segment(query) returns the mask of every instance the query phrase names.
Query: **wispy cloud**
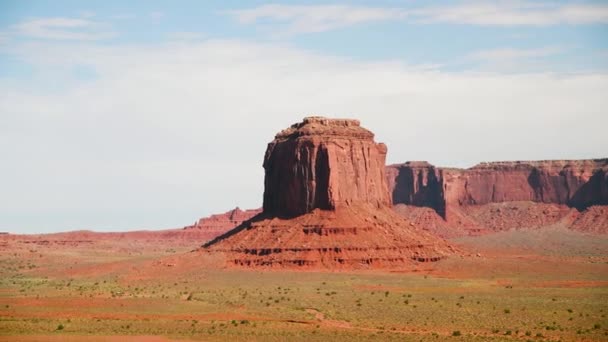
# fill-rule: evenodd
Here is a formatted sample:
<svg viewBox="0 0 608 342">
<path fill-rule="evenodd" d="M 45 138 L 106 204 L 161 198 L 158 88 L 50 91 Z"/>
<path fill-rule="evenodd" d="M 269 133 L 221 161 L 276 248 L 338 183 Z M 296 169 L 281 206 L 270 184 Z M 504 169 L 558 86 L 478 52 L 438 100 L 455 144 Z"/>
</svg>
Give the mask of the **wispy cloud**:
<svg viewBox="0 0 608 342">
<path fill-rule="evenodd" d="M 555 4 L 519 1 L 517 2 L 493 2 L 467 3 L 451 6 L 428 7 L 410 11 L 411 16 L 420 22 L 438 22 L 490 26 L 543 26 L 561 24 L 583 24 L 608 23 L 608 4 Z"/>
<path fill-rule="evenodd" d="M 250 9 L 228 11 L 227 13 L 237 19 L 241 24 L 253 24 L 259 21 L 267 19 L 287 24 L 288 28 L 286 33 L 294 34 L 299 33 L 321 32 L 367 22 L 376 21 L 394 20 L 403 18 L 406 14 L 403 10 L 387 8 L 334 5 L 305 6 L 297 5 L 286 5 L 272 4 L 270 5 L 265 5 Z"/>
<path fill-rule="evenodd" d="M 547 63 L 548 59 L 565 52 L 567 49 L 561 46 L 548 46 L 539 48 L 525 49 L 508 47 L 475 51 L 467 55 L 455 64 L 460 64 L 465 66 L 469 66 L 474 70 L 507 73 L 547 72 L 552 70 L 553 63 Z"/>
<path fill-rule="evenodd" d="M 470 59 L 480 61 L 499 61 L 520 59 L 537 58 L 545 57 L 557 54 L 565 50 L 559 47 L 542 47 L 544 48 L 529 49 L 503 48 L 477 51 L 472 53 L 467 57 Z"/>
<path fill-rule="evenodd" d="M 435 6 L 411 8 L 398 8 L 332 5 L 288 5 L 274 4 L 264 5 L 248 9 L 226 11 L 242 24 L 272 23 L 285 25 L 287 34 L 322 32 L 368 22 L 399 20 L 423 24 L 428 23 L 446 23 L 487 26 L 542 26 L 562 24 L 576 25 L 581 24 L 608 23 L 608 4 L 555 4 L 520 1 L 516 2 L 481 2 L 463 3 L 447 6 Z"/>
<path fill-rule="evenodd" d="M 115 35 L 113 32 L 104 31 L 100 30 L 105 26 L 89 19 L 79 18 L 53 17 L 55 18 L 39 18 L 27 20 L 13 26 L 13 32 L 17 35 L 40 39 L 65 40 L 97 40 L 110 38 Z"/>
</svg>

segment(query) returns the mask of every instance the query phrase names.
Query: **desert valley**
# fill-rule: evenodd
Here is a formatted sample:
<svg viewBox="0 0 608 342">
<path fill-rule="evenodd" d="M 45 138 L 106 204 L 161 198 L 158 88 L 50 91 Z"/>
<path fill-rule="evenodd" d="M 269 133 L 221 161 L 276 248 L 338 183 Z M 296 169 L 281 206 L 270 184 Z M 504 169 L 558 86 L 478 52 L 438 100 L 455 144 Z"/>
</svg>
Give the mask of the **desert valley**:
<svg viewBox="0 0 608 342">
<path fill-rule="evenodd" d="M 239 208 L 200 219 L 190 226 L 166 230 L 132 231 L 119 233 L 82 231 L 34 235 L 0 234 L 0 340 L 15 341 L 108 341 L 231 340 L 244 341 L 327 340 L 464 341 L 608 341 L 608 159 L 486 162 L 467 169 L 441 168 L 420 160 L 385 166 L 387 150 L 403 148 L 375 142 L 373 133 L 354 120 L 312 116 L 278 133 L 263 155 L 264 179 L 263 207 L 244 211 Z"/>
</svg>

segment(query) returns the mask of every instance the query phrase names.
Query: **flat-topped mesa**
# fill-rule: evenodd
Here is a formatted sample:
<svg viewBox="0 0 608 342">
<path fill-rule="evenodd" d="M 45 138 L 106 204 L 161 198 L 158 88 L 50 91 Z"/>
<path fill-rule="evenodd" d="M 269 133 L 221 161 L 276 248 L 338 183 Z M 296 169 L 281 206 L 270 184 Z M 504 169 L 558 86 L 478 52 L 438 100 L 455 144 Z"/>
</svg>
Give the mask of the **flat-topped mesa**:
<svg viewBox="0 0 608 342">
<path fill-rule="evenodd" d="M 587 170 L 608 169 L 608 158 L 604 158 L 602 159 L 570 160 L 549 160 L 527 161 L 508 161 L 486 162 L 482 162 L 468 169 L 469 170 L 527 170 L 535 168 L 545 170 L 551 170 L 559 172 L 565 169 L 579 169 L 582 171 Z"/>
<path fill-rule="evenodd" d="M 591 205 L 608 204 L 608 159 L 597 159 L 593 160 L 559 160 L 537 161 L 503 162 L 482 163 L 468 169 L 458 172 L 444 172 L 446 202 L 470 205 L 514 201 L 528 201 L 559 204 L 567 205 L 581 210 Z"/>
<path fill-rule="evenodd" d="M 410 205 L 432 207 L 446 219 L 446 209 L 453 207 L 517 201 L 526 201 L 564 205 L 581 210 L 594 205 L 608 205 L 608 159 L 592 159 L 590 160 L 556 160 L 499 162 L 481 163 L 469 169 L 439 168 L 426 163 L 416 162 L 387 166 L 388 180 L 395 202 Z"/>
<path fill-rule="evenodd" d="M 359 204 L 369 204 L 377 207 L 390 206 L 392 201 L 387 185 L 384 168 L 387 150 L 385 144 L 373 142 L 374 134 L 361 126 L 358 120 L 340 119 L 332 119 L 320 117 L 307 117 L 302 121 L 280 132 L 268 146 L 263 164 L 265 171 L 264 213 L 273 216 L 288 218 L 308 213 L 314 209 L 333 210 L 338 207 Z"/>
</svg>

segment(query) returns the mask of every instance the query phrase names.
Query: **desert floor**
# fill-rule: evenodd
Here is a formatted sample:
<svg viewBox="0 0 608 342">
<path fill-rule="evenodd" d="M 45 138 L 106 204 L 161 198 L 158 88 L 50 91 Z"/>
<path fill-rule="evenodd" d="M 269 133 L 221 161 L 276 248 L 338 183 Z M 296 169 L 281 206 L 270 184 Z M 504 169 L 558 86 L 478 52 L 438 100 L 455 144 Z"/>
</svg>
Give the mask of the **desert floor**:
<svg viewBox="0 0 608 342">
<path fill-rule="evenodd" d="M 608 237 L 584 234 L 556 228 L 549 230 L 511 231 L 477 237 L 458 238 L 451 241 L 467 251 L 466 255 L 402 270 L 321 272 L 310 270 L 242 270 L 211 267 L 215 260 L 203 260 L 202 253 L 192 252 L 199 242 L 179 242 L 137 238 L 87 240 L 74 235 L 48 237 L 0 236 L 0 341 L 75 341 L 84 339 L 96 341 L 243 340 L 299 340 L 316 341 L 341 340 L 456 341 L 608 341 Z"/>
</svg>

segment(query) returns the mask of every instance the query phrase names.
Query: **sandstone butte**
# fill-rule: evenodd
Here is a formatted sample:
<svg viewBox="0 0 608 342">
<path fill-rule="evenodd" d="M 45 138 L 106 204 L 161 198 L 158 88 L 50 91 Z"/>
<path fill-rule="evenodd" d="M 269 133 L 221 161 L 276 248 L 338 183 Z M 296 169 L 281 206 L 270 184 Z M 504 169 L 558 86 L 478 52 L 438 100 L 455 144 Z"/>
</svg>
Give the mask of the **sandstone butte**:
<svg viewBox="0 0 608 342">
<path fill-rule="evenodd" d="M 502 227 L 518 227 L 541 226 L 561 221 L 572 228 L 578 230 L 604 233 L 608 233 L 608 159 L 585 160 L 526 161 L 482 163 L 468 169 L 442 168 L 436 167 L 426 162 L 411 162 L 387 166 L 387 174 L 389 187 L 396 209 L 410 218 L 424 216 L 423 220 L 413 220 L 418 223 L 431 225 L 452 224 L 451 229 L 455 226 L 473 231 L 488 228 L 498 230 Z M 420 208 L 429 208 L 443 218 L 443 223 L 433 219 L 432 214 L 419 209 L 401 207 L 400 204 Z M 445 227 L 440 227 L 445 236 Z"/>
<path fill-rule="evenodd" d="M 438 261 L 458 251 L 442 239 L 415 226 L 391 210 L 392 202 L 385 173 L 386 145 L 374 142 L 374 134 L 361 126 L 358 120 L 309 117 L 277 134 L 274 140 L 269 143 L 264 159 L 265 181 L 263 212 L 230 231 L 206 243 L 200 251 L 207 253 L 223 255 L 228 265 L 253 267 L 372 268 L 402 268 L 424 262 Z"/>
</svg>

